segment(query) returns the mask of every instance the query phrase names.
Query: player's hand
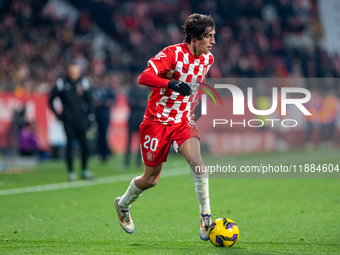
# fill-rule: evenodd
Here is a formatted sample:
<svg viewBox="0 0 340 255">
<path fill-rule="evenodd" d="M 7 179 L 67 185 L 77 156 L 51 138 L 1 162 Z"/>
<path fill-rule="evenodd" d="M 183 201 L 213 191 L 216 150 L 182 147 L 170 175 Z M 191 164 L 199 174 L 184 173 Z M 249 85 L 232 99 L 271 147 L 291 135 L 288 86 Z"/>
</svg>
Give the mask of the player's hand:
<svg viewBox="0 0 340 255">
<path fill-rule="evenodd" d="M 186 83 L 179 81 L 170 81 L 168 84 L 168 88 L 180 93 L 181 95 L 186 96 L 190 96 L 191 92 L 191 90 L 190 86 Z"/>
</svg>

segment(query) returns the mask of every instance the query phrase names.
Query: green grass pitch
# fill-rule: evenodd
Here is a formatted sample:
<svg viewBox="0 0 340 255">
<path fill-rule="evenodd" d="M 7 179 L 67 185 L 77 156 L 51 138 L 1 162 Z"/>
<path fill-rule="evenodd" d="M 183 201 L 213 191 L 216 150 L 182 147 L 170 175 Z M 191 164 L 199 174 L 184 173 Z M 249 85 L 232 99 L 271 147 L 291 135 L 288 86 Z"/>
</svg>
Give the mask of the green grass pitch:
<svg viewBox="0 0 340 255">
<path fill-rule="evenodd" d="M 180 155 L 171 155 L 164 167 L 163 175 L 156 187 L 145 192 L 137 202 L 133 204 L 131 212 L 136 229 L 134 234 L 129 235 L 120 228 L 113 205 L 115 197 L 122 195 L 128 186 L 132 176 L 142 174 L 142 169 L 129 169 L 121 172 L 117 167 L 123 159 L 118 154 L 105 166 L 95 159 L 91 159 L 90 168 L 97 176 L 100 182 L 82 186 L 44 191 L 29 192 L 25 189 L 19 190 L 17 194 L 3 194 L 4 190 L 66 182 L 65 166 L 63 161 L 42 162 L 30 173 L 12 175 L 0 174 L 0 254 L 181 254 L 340 254 L 340 178 L 313 179 L 283 178 L 211 178 L 210 183 L 210 198 L 213 218 L 228 217 L 235 221 L 240 229 L 240 239 L 233 248 L 216 248 L 209 242 L 204 242 L 199 239 L 199 224 L 198 205 L 193 181 L 190 177 L 184 158 Z M 295 152 L 229 156 L 231 161 L 238 163 L 251 159 L 271 158 L 282 164 L 284 160 L 295 157 L 302 158 L 310 156 L 305 151 L 293 151 Z M 314 163 L 323 162 L 320 156 L 325 155 L 327 163 L 340 164 L 337 156 L 340 151 L 316 152 L 319 156 L 309 160 Z"/>
</svg>

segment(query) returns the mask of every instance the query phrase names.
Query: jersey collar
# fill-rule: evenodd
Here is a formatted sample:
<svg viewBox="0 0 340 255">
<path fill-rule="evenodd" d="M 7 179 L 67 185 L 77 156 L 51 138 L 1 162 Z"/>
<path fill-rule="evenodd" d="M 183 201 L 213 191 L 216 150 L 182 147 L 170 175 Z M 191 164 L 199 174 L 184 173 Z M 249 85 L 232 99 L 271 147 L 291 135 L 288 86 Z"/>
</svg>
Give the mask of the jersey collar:
<svg viewBox="0 0 340 255">
<path fill-rule="evenodd" d="M 184 47 L 187 51 L 190 57 L 194 59 L 202 59 L 204 54 L 203 53 L 199 56 L 201 57 L 196 58 L 195 56 L 190 50 L 187 44 L 188 43 L 183 43 Z"/>
</svg>

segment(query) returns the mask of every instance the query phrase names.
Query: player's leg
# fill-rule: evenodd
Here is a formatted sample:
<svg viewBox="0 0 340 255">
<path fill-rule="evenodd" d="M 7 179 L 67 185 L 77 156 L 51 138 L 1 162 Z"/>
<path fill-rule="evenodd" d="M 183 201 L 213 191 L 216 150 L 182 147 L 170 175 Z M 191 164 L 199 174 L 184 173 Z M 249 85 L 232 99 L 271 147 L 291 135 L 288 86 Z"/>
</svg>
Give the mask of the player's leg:
<svg viewBox="0 0 340 255">
<path fill-rule="evenodd" d="M 82 165 L 81 176 L 83 179 L 94 179 L 94 174 L 93 176 L 92 172 L 88 171 L 87 166 L 89 155 L 89 145 L 87 140 L 86 135 L 87 128 L 85 123 L 78 123 L 76 132 L 77 136 L 77 138 L 81 147 L 81 161 Z"/>
<path fill-rule="evenodd" d="M 124 209 L 129 209 L 131 204 L 138 199 L 145 190 L 155 186 L 157 184 L 160 177 L 161 176 L 162 164 L 161 165 L 154 167 L 152 167 L 145 165 L 145 169 L 143 175 L 137 177 L 132 180 L 129 187 L 126 192 L 121 198 L 119 202 L 119 206 Z"/>
<path fill-rule="evenodd" d="M 209 234 L 208 232 L 211 221 L 211 214 L 209 196 L 209 180 L 206 173 L 202 170 L 205 170 L 200 151 L 200 146 L 199 139 L 195 137 L 191 138 L 186 140 L 180 145 L 179 150 L 182 153 L 189 164 L 192 171 L 193 177 L 195 184 L 195 188 L 197 196 L 200 206 L 200 229 L 199 233 L 202 240 L 206 241 L 209 240 Z"/>
<path fill-rule="evenodd" d="M 65 132 L 67 139 L 67 143 L 66 147 L 65 156 L 68 172 L 68 177 L 69 181 L 75 181 L 77 178 L 77 176 L 73 170 L 73 141 L 75 137 L 75 133 L 74 126 L 71 122 L 64 121 L 63 124 Z"/>
<path fill-rule="evenodd" d="M 204 166 L 200 152 L 200 144 L 198 138 L 194 137 L 187 140 L 183 142 L 179 148 L 179 150 L 184 156 L 187 161 L 190 165 L 195 183 L 198 200 L 200 205 L 200 209 L 204 211 L 210 210 L 209 195 L 209 184 L 207 174 L 204 170 Z"/>
<path fill-rule="evenodd" d="M 125 193 L 121 198 L 116 198 L 115 205 L 120 223 L 122 227 L 126 232 L 131 233 L 134 231 L 134 227 L 131 218 L 129 210 L 132 203 L 138 199 L 145 190 L 155 186 L 160 178 L 163 162 L 166 162 L 169 151 L 171 146 L 170 139 L 172 133 L 172 129 L 165 125 L 144 120 L 140 126 L 140 141 L 142 152 L 143 161 L 145 165 L 144 174 L 132 180 L 129 187 Z"/>
<path fill-rule="evenodd" d="M 130 214 L 130 210 L 131 204 L 137 200 L 142 194 L 145 190 L 155 186 L 161 176 L 162 164 L 155 167 L 145 165 L 145 169 L 143 175 L 137 177 L 132 180 L 127 190 L 123 196 L 115 198 L 115 206 L 120 223 L 121 227 L 128 233 L 134 233 L 134 225 Z"/>
</svg>

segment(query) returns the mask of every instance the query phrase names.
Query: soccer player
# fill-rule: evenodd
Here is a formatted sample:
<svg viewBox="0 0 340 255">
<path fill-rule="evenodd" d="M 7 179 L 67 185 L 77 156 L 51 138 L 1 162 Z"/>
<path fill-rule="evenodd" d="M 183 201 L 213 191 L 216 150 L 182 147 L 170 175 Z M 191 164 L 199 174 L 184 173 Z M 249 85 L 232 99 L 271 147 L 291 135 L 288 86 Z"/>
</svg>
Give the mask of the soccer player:
<svg viewBox="0 0 340 255">
<path fill-rule="evenodd" d="M 133 179 L 125 194 L 121 197 L 117 197 L 114 202 L 121 227 L 129 234 L 134 233 L 134 225 L 130 213 L 130 205 L 139 198 L 145 190 L 156 185 L 160 177 L 163 164 L 167 159 L 171 144 L 177 152 L 182 153 L 192 169 L 196 192 L 200 206 L 200 228 L 199 233 L 202 240 L 209 240 L 209 228 L 211 221 L 211 215 L 209 199 L 209 188 L 208 179 L 202 171 L 195 171 L 195 166 L 203 166 L 200 150 L 199 135 L 195 123 L 192 119 L 192 104 L 197 103 L 197 89 L 191 96 L 191 87 L 187 84 L 196 84 L 204 81 L 206 74 L 214 60 L 213 56 L 210 52 L 212 47 L 215 43 L 215 23 L 211 16 L 199 14 L 192 14 L 186 20 L 183 27 L 184 31 L 184 43 L 168 46 L 148 61 L 148 66 L 139 77 L 139 84 L 153 87 L 142 124 L 140 126 L 140 136 L 143 161 L 145 165 L 144 174 Z"/>
</svg>

